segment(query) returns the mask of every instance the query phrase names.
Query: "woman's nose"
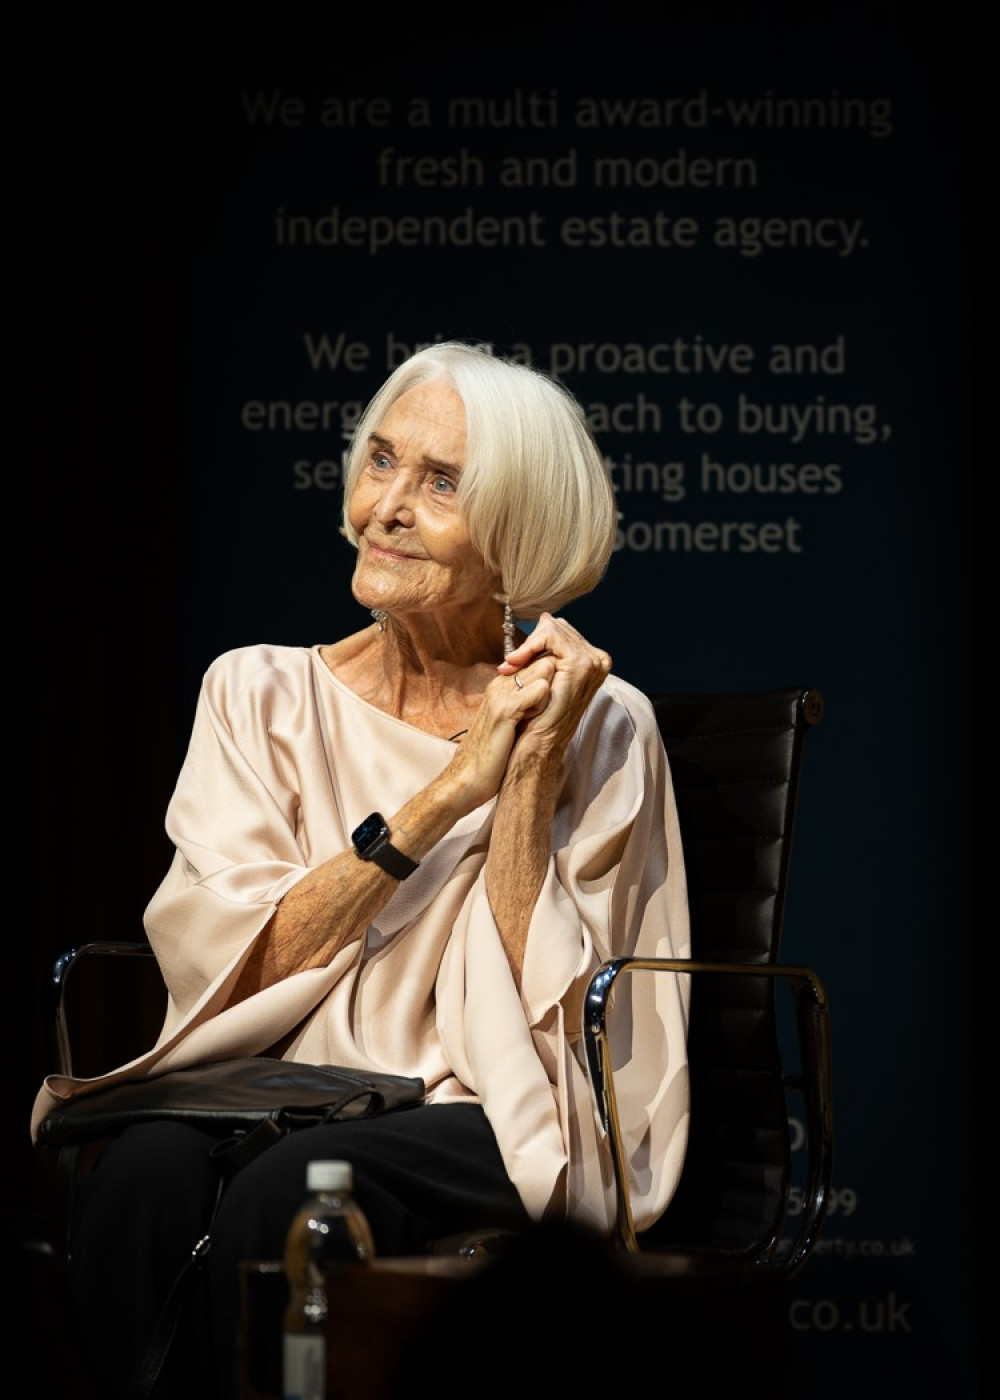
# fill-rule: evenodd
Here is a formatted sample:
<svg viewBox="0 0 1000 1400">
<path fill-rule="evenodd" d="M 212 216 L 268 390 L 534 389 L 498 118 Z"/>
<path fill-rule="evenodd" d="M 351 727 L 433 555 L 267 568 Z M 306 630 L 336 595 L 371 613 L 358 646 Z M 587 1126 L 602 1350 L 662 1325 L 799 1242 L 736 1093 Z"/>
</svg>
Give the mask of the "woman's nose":
<svg viewBox="0 0 1000 1400">
<path fill-rule="evenodd" d="M 375 514 L 380 523 L 384 525 L 396 520 L 405 525 L 412 524 L 413 519 L 412 500 L 412 485 L 405 472 L 396 472 L 384 486 L 375 507 Z"/>
</svg>

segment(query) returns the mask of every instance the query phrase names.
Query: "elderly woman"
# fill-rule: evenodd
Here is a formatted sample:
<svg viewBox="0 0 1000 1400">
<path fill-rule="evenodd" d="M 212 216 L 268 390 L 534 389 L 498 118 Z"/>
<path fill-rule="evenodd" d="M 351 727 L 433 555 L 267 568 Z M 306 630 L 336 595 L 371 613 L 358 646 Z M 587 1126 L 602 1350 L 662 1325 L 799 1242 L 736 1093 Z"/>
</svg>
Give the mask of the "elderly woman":
<svg viewBox="0 0 1000 1400">
<path fill-rule="evenodd" d="M 162 1069 L 257 1053 L 420 1076 L 427 1101 L 404 1114 L 305 1129 L 281 1140 L 234 1177 L 218 1211 L 208 1269 L 223 1394 L 233 1383 L 231 1320 L 238 1258 L 278 1257 L 312 1157 L 348 1158 L 381 1255 L 423 1252 L 437 1236 L 484 1225 L 515 1227 L 553 1217 L 607 1229 L 615 1196 L 580 1048 L 581 1002 L 591 973 L 612 954 L 685 956 L 688 938 L 684 872 L 668 765 L 648 700 L 611 671 L 611 658 L 556 614 L 602 579 L 612 551 L 616 509 L 606 470 L 576 400 L 547 376 L 478 347 L 448 342 L 420 351 L 395 371 L 374 397 L 357 428 L 345 484 L 344 534 L 357 551 L 352 593 L 375 621 L 329 646 L 248 645 L 218 657 L 205 675 L 189 746 L 166 819 L 176 856 L 146 912 L 146 929 L 170 990 L 166 1024 L 141 1066 Z M 88 1331 L 122 1375 L 143 1347 L 143 1331 L 213 1204 L 205 1138 L 190 1128 L 158 1124 L 129 1129 L 111 1144 L 79 1190 L 72 1265 Z M 659 1032 L 632 1040 L 630 1017 L 617 1016 L 620 1108 L 635 1177 L 637 1227 L 649 1225 L 669 1202 L 683 1160 L 687 1115 L 684 989 L 655 978 Z M 35 1119 L 73 1085 L 43 1086 Z M 192 1322 L 186 1349 L 203 1377 L 206 1360 Z M 185 1346 L 171 1364 L 181 1377 Z"/>
</svg>

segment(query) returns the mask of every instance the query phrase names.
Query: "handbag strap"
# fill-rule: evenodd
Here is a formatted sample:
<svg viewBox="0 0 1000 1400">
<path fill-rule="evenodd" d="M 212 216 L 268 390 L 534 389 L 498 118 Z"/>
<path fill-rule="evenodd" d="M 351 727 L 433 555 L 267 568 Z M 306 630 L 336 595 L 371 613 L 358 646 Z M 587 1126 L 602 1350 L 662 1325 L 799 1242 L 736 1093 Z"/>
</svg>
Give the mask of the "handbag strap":
<svg viewBox="0 0 1000 1400">
<path fill-rule="evenodd" d="M 132 1400 L 146 1400 L 152 1396 L 167 1358 L 187 1301 L 200 1274 L 211 1246 L 211 1233 L 206 1233 L 195 1245 L 188 1259 L 175 1279 L 165 1300 L 136 1377 L 131 1393 Z M 215 1210 L 223 1185 L 220 1181 Z"/>
</svg>

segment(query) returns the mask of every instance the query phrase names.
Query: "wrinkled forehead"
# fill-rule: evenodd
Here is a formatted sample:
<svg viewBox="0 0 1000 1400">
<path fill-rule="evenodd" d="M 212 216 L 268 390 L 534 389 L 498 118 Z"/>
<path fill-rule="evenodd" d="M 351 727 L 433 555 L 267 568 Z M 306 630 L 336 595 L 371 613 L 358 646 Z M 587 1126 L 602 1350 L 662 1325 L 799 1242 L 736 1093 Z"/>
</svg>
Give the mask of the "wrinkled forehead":
<svg viewBox="0 0 1000 1400">
<path fill-rule="evenodd" d="M 371 439 L 399 455 L 412 454 L 447 462 L 459 468 L 464 465 L 466 452 L 466 417 L 464 405 L 454 386 L 448 380 L 437 379 L 417 384 L 401 394 L 372 427 Z"/>
</svg>

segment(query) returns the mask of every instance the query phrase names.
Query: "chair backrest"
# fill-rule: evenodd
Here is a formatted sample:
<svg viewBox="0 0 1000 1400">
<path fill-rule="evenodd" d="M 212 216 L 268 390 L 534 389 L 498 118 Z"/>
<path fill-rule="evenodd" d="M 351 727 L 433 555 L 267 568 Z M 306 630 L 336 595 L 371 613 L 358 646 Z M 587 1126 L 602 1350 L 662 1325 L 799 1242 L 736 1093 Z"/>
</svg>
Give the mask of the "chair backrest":
<svg viewBox="0 0 1000 1400">
<path fill-rule="evenodd" d="M 790 687 L 751 693 L 655 695 L 652 700 L 670 762 L 679 815 L 689 888 L 693 960 L 774 965 L 779 957 L 805 736 L 822 718 L 824 705 L 819 691 Z M 689 1039 L 692 1109 L 689 1145 L 679 1189 L 661 1220 L 643 1238 L 643 1249 L 688 1245 L 737 1253 L 757 1246 L 765 1221 L 776 1234 L 783 1227 L 791 1167 L 786 1072 L 779 1041 L 776 979 L 723 975 L 692 977 Z"/>
</svg>

